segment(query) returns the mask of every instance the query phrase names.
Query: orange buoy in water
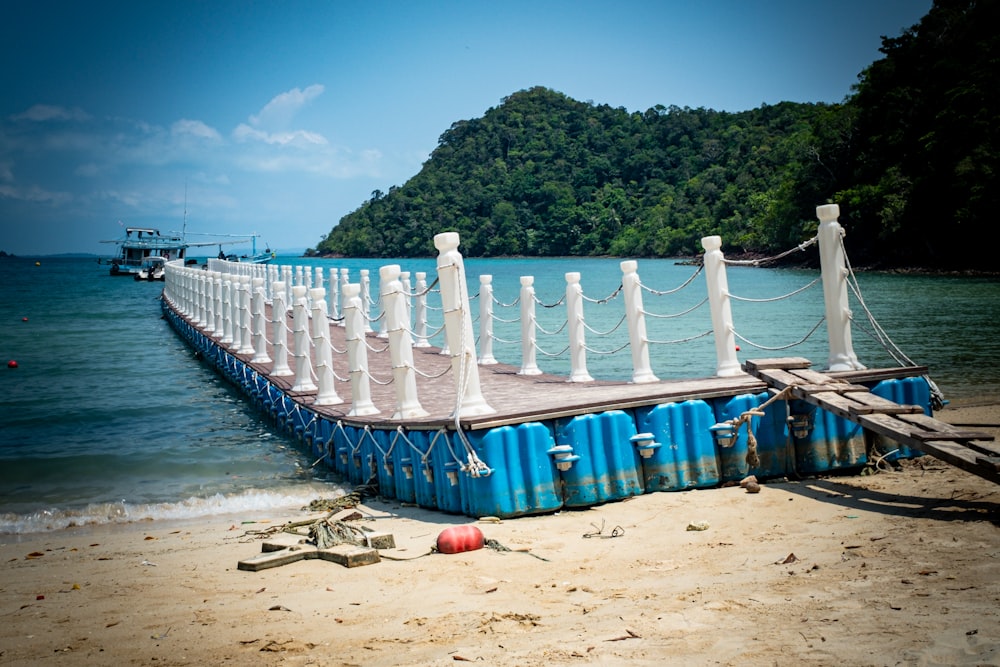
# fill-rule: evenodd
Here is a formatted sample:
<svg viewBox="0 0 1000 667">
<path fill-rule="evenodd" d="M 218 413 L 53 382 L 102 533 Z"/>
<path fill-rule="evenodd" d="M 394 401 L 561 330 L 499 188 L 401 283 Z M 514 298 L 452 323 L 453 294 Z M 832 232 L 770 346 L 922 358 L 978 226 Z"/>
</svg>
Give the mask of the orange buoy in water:
<svg viewBox="0 0 1000 667">
<path fill-rule="evenodd" d="M 473 525 L 463 525 L 450 527 L 442 531 L 439 535 L 436 543 L 437 551 L 446 554 L 452 554 L 481 549 L 484 545 L 484 537 L 480 529 Z"/>
<path fill-rule="evenodd" d="M 23 317 L 22 320 L 22 322 L 27 322 L 29 321 L 27 317 Z"/>
<path fill-rule="evenodd" d="M 740 351 L 741 349 L 739 345 L 736 345 L 735 347 L 735 351 Z"/>
<path fill-rule="evenodd" d="M 17 362 L 15 360 L 11 360 L 7 363 L 8 368 L 17 368 L 18 366 Z"/>
</svg>

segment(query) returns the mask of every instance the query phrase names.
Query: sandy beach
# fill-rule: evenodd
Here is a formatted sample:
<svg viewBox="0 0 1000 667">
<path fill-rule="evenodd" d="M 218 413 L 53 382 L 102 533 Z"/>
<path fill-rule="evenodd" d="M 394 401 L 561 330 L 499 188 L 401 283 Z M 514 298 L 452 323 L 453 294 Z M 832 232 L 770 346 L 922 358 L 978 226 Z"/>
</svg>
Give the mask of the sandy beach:
<svg viewBox="0 0 1000 667">
<path fill-rule="evenodd" d="M 1000 487 L 926 456 L 878 474 L 769 481 L 754 495 L 738 487 L 652 494 L 588 509 L 493 523 L 431 512 L 390 502 L 365 501 L 363 524 L 392 534 L 396 545 L 375 565 L 351 568 L 320 560 L 305 560 L 258 572 L 239 571 L 237 562 L 261 553 L 261 541 L 251 532 L 323 515 L 294 509 L 268 516 L 218 516 L 189 523 L 148 522 L 75 528 L 49 533 L 0 537 L 0 664 L 9 665 L 445 665 L 466 662 L 494 665 L 1000 665 Z M 449 526 L 470 523 L 511 551 L 485 549 L 450 555 L 430 552 L 438 534 Z M 946 407 L 937 418 L 1000 435 L 1000 402 Z M 707 530 L 687 530 L 696 522 L 707 522 Z"/>
</svg>

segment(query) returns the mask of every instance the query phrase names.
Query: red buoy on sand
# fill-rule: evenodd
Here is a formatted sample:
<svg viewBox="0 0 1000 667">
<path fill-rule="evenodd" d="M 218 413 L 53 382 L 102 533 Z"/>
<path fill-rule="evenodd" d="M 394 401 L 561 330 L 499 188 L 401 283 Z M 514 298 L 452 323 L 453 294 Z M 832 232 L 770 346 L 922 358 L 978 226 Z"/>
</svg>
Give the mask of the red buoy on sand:
<svg viewBox="0 0 1000 667">
<path fill-rule="evenodd" d="M 15 360 L 11 360 L 7 363 L 8 368 L 17 368 L 18 366 L 17 362 Z"/>
<path fill-rule="evenodd" d="M 447 528 L 439 534 L 436 544 L 437 551 L 446 554 L 452 554 L 482 549 L 484 545 L 484 537 L 480 529 L 473 525 L 462 525 Z"/>
</svg>

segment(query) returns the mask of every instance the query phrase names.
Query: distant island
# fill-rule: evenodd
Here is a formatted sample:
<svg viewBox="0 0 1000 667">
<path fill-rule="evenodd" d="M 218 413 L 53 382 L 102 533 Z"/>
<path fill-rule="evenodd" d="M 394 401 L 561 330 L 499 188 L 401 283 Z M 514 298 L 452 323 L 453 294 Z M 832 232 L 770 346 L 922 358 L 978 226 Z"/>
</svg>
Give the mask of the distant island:
<svg viewBox="0 0 1000 667">
<path fill-rule="evenodd" d="M 936 3 L 918 24 L 882 42 L 882 57 L 860 73 L 853 94 L 840 104 L 780 103 L 738 113 L 657 105 L 643 112 L 577 101 L 549 88 L 535 87 L 512 94 L 479 118 L 457 121 L 445 133 L 420 171 L 403 185 L 376 192 L 335 225 L 309 256 L 408 257 L 433 255 L 433 234 L 444 231 L 459 231 L 465 256 L 584 256 L 693 257 L 701 253 L 700 238 L 720 234 L 727 256 L 770 256 L 809 240 L 817 230 L 816 205 L 839 203 L 847 250 L 857 267 L 996 271 L 993 247 L 977 240 L 992 238 L 993 218 L 1000 202 L 1000 134 L 996 130 L 1000 61 L 995 58 L 1000 42 L 994 27 L 1000 18 L 1000 3 L 959 0 Z"/>
</svg>

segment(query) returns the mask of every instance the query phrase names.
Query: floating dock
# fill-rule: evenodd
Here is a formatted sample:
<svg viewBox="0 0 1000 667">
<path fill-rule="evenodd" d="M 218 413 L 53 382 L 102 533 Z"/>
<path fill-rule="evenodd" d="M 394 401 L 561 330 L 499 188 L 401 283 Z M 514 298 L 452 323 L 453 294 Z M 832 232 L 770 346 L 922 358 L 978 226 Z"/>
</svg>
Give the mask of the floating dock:
<svg viewBox="0 0 1000 667">
<path fill-rule="evenodd" d="M 659 381 L 649 367 L 640 287 L 633 262 L 622 262 L 624 296 L 634 374 L 628 381 L 594 381 L 587 375 L 578 294 L 579 274 L 567 274 L 567 308 L 573 373 L 569 378 L 542 373 L 533 363 L 532 349 L 525 343 L 521 367 L 498 363 L 489 352 L 489 310 L 481 306 L 478 356 L 463 263 L 455 233 L 436 236 L 444 345 L 428 345 L 422 313 L 432 292 L 418 275 L 418 290 L 410 292 L 397 265 L 380 268 L 382 332 L 365 313 L 364 280 L 352 284 L 345 273 L 330 272 L 331 301 L 308 273 L 293 277 L 290 267 L 259 267 L 213 260 L 206 269 L 169 264 L 162 302 L 165 318 L 186 341 L 283 428 L 300 438 L 316 456 L 353 484 L 377 482 L 381 495 L 430 509 L 472 516 L 513 517 L 593 505 L 651 492 L 715 487 L 753 474 L 762 479 L 853 470 L 878 461 L 929 453 L 1000 484 L 1000 452 L 985 434 L 960 431 L 932 418 L 932 387 L 922 366 L 866 370 L 851 351 L 849 311 L 835 300 L 844 298 L 843 271 L 823 269 L 831 372 L 812 371 L 810 361 L 798 358 L 736 362 L 728 294 L 718 237 L 706 238 L 706 275 L 718 356 L 715 376 L 688 380 Z M 821 206 L 821 255 L 824 233 L 840 242 L 834 215 Z"/>
</svg>

